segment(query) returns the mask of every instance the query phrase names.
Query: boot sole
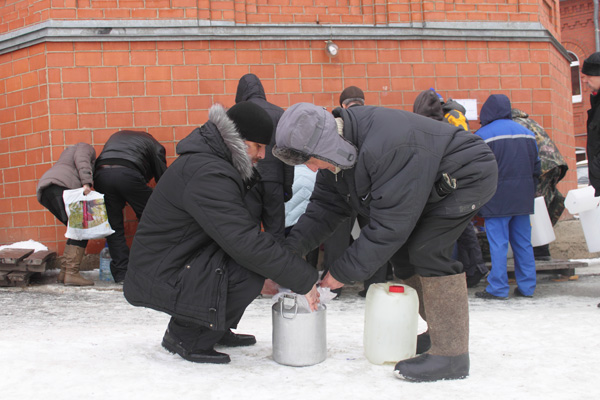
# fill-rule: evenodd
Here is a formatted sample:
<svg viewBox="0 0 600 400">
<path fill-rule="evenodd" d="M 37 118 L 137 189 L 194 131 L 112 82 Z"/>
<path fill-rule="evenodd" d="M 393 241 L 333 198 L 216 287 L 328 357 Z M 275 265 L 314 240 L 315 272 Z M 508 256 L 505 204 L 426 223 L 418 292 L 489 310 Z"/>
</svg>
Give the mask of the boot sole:
<svg viewBox="0 0 600 400">
<path fill-rule="evenodd" d="M 442 380 L 459 380 L 464 379 L 468 377 L 468 375 L 461 374 L 459 375 L 451 376 L 440 378 L 416 378 L 408 376 L 401 374 L 399 370 L 394 370 L 394 374 L 396 378 L 407 381 L 412 382 L 430 382 Z"/>
</svg>

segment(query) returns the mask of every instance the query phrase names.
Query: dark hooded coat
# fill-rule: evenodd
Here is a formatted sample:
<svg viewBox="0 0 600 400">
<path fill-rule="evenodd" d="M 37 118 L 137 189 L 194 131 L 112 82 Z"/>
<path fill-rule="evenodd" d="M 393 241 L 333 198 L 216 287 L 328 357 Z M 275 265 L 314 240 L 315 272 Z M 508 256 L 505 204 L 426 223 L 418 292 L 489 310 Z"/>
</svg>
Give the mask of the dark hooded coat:
<svg viewBox="0 0 600 400">
<path fill-rule="evenodd" d="M 293 194 L 292 189 L 294 177 L 294 167 L 287 165 L 273 155 L 272 150 L 275 144 L 275 130 L 278 122 L 284 110 L 278 106 L 268 102 L 260 79 L 255 74 L 246 74 L 239 81 L 235 100 L 236 104 L 243 101 L 249 101 L 258 105 L 266 111 L 272 119 L 274 128 L 271 143 L 265 148 L 265 158 L 258 162 L 256 168 L 259 173 L 261 183 L 254 188 L 252 193 L 248 197 L 247 201 L 254 214 L 260 214 L 264 230 L 274 235 L 278 240 L 283 241 L 285 229 L 285 209 L 284 202 L 290 199 Z"/>
<path fill-rule="evenodd" d="M 588 111 L 587 128 L 587 149 L 589 177 L 590 183 L 595 188 L 595 196 L 600 196 L 600 94 L 591 94 L 590 99 L 591 107 Z"/>
<path fill-rule="evenodd" d="M 498 187 L 495 195 L 478 213 L 483 217 L 503 217 L 532 214 L 534 210 L 535 191 L 541 171 L 541 167 L 536 140 L 534 133 L 512 120 L 510 100 L 504 95 L 491 95 L 486 101 L 482 107 L 480 115 L 481 128 L 475 133 L 484 139 L 495 155 L 498 165 Z"/>
<path fill-rule="evenodd" d="M 253 175 L 253 167 L 242 138 L 222 107 L 216 104 L 210 110 L 208 122 L 196 129 L 177 145 L 178 158 L 166 171 L 149 200 L 133 241 L 124 292 L 126 298 L 132 305 L 149 307 L 218 330 L 224 329 L 228 281 L 228 263 L 233 262 L 302 294 L 308 293 L 317 280 L 317 271 L 299 257 L 283 249 L 270 234 L 260 231 L 257 219 L 251 216 L 244 201 L 244 196 L 250 188 L 250 180 Z"/>
<path fill-rule="evenodd" d="M 355 165 L 335 175 L 327 170 L 319 170 L 313 195 L 306 212 L 291 232 L 288 241 L 295 244 L 299 253 L 304 254 L 319 244 L 322 239 L 355 210 L 360 214 L 369 218 L 369 224 L 362 228 L 360 236 L 340 258 L 329 269 L 334 278 L 343 283 L 363 280 L 369 277 L 395 254 L 407 240 L 423 214 L 434 215 L 463 216 L 472 213 L 492 197 L 496 186 L 496 164 L 493 154 L 481 139 L 456 127 L 408 112 L 363 105 L 345 110 L 338 108 L 333 111 L 334 116 L 343 118 L 343 138 L 355 145 L 358 151 Z M 436 192 L 433 185 L 439 181 L 443 173 L 447 173 L 457 180 L 457 190 L 442 198 Z"/>
</svg>

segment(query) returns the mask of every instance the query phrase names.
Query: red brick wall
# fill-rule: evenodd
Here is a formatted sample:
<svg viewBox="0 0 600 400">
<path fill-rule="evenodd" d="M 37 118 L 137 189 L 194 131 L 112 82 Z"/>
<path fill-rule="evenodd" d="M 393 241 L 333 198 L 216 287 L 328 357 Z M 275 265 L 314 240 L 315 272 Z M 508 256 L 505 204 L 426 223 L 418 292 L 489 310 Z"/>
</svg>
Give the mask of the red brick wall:
<svg viewBox="0 0 600 400">
<path fill-rule="evenodd" d="M 0 103 L 1 121 L 0 158 L 2 169 L 0 188 L 0 243 L 9 243 L 32 238 L 62 252 L 65 228 L 36 201 L 35 190 L 38 179 L 58 158 L 65 146 L 81 141 L 92 143 L 99 153 L 108 136 L 119 129 L 132 128 L 148 131 L 165 145 L 170 162 L 175 158 L 174 146 L 196 126 L 206 121 L 208 108 L 216 101 L 228 106 L 233 105 L 238 78 L 251 71 L 262 79 L 269 100 L 285 108 L 299 101 L 313 102 L 331 108 L 337 105 L 340 91 L 347 85 L 357 85 L 365 90 L 367 103 L 408 110 L 419 92 L 434 86 L 445 98 L 476 98 L 480 106 L 491 93 L 505 93 L 512 99 L 514 106 L 522 109 L 543 125 L 572 161 L 573 145 L 567 63 L 550 43 L 404 41 L 371 41 L 337 42 L 341 50 L 338 58 L 331 59 L 325 55 L 322 41 L 271 41 L 267 42 L 227 41 L 202 42 L 50 43 L 38 45 L 0 56 Z M 127 229 L 130 240 L 136 227 L 134 214 L 129 210 Z M 571 172 L 562 187 L 574 186 L 574 177 Z M 102 243 L 96 240 L 88 251 L 99 252 Z M 473 120 L 472 129 L 480 126 Z"/>
<path fill-rule="evenodd" d="M 593 14 L 593 2 L 590 0 L 568 0 L 560 3 L 562 39 L 562 43 L 567 50 L 572 52 L 578 56 L 581 67 L 586 58 L 597 50 L 595 48 Z M 586 125 L 587 117 L 587 111 L 590 107 L 590 100 L 589 98 L 591 91 L 586 85 L 582 85 L 582 102 L 573 104 L 573 118 L 574 132 L 576 136 L 576 146 L 585 147 L 587 138 L 587 129 Z"/>
<path fill-rule="evenodd" d="M 407 0 L 249 0 L 245 1 L 225 0 L 6 0 L 0 7 L 0 34 L 52 19 L 56 20 L 181 19 L 222 20 L 253 24 L 376 24 L 401 23 L 427 21 L 487 21 L 510 22 L 542 22 L 555 37 L 559 38 L 557 0 Z"/>
</svg>

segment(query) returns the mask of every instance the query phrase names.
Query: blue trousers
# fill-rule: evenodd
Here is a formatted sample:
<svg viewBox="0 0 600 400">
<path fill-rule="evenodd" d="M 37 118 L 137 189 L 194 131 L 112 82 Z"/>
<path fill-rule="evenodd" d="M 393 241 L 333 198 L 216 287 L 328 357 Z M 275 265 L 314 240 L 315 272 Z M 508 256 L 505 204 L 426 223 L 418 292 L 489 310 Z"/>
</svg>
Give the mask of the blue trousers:
<svg viewBox="0 0 600 400">
<path fill-rule="evenodd" d="M 488 284 L 486 291 L 495 296 L 506 297 L 509 293 L 509 288 L 507 272 L 507 254 L 509 241 L 514 254 L 515 276 L 519 290 L 525 295 L 533 295 L 536 284 L 536 273 L 534 256 L 531 241 L 531 228 L 529 214 L 520 216 L 489 218 L 485 218 L 485 226 L 487 237 L 489 242 L 492 265 L 491 271 L 487 278 Z"/>
</svg>

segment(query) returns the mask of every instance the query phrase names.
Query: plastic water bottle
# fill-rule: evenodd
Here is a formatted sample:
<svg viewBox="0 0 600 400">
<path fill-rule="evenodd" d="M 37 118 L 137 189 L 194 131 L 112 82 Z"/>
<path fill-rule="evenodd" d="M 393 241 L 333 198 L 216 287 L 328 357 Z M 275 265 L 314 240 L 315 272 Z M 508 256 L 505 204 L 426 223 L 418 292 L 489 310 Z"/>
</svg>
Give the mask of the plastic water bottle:
<svg viewBox="0 0 600 400">
<path fill-rule="evenodd" d="M 110 268 L 111 258 L 108 247 L 107 242 L 104 249 L 100 253 L 99 277 L 100 281 L 113 281 L 113 279 Z"/>
<path fill-rule="evenodd" d="M 364 332 L 364 350 L 366 358 L 373 364 L 395 363 L 401 360 L 414 357 L 416 352 L 418 316 L 418 297 L 416 291 L 409 286 L 389 282 L 370 285 L 366 298 Z"/>
</svg>

